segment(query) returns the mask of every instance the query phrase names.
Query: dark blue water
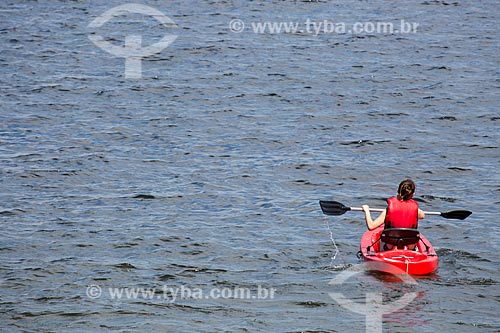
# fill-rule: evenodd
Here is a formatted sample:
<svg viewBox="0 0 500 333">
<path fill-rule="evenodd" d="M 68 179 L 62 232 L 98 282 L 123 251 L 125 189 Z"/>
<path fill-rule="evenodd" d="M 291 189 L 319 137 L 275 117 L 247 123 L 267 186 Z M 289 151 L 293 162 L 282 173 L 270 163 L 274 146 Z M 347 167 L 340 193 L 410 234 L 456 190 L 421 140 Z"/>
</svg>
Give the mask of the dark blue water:
<svg viewBox="0 0 500 333">
<path fill-rule="evenodd" d="M 166 14 L 177 26 L 163 27 L 153 18 L 137 14 L 118 17 L 95 30 L 87 27 L 95 18 L 122 1 L 4 1 L 0 6 L 0 252 L 0 330 L 7 332 L 359 332 L 365 330 L 365 317 L 341 307 L 328 293 L 340 292 L 362 304 L 368 291 L 382 294 L 387 304 L 412 291 L 419 294 L 406 308 L 383 317 L 384 332 L 500 332 L 498 313 L 500 309 L 498 207 L 500 199 L 498 107 L 499 73 L 498 4 L 494 1 L 355 2 L 351 1 L 195 1 L 141 2 Z M 360 273 L 339 287 L 327 283 L 361 263 L 355 256 L 365 228 L 362 215 L 352 212 L 339 217 L 322 216 L 318 199 L 337 200 L 347 205 L 383 207 L 385 198 L 394 194 L 398 183 L 408 176 L 416 181 L 419 206 L 427 211 L 472 210 L 474 214 L 462 222 L 432 216 L 419 224 L 440 255 L 439 271 L 415 285 Z M 308 19 L 318 22 L 418 22 L 419 28 L 414 34 L 352 33 L 253 33 L 251 22 L 304 22 Z M 132 33 L 141 35 L 145 46 L 168 33 L 179 36 L 168 48 L 142 61 L 142 79 L 124 78 L 125 61 L 98 48 L 87 37 L 96 32 L 119 46 Z M 165 286 L 207 291 L 217 288 L 275 288 L 274 297 L 255 299 L 186 297 L 172 301 L 158 291 L 153 298 L 112 299 L 106 288 L 143 288 L 160 290 Z M 231 19 L 241 19 L 246 25 L 242 34 L 229 31 Z M 102 288 L 101 298 L 91 298 L 86 293 L 93 284 Z"/>
</svg>

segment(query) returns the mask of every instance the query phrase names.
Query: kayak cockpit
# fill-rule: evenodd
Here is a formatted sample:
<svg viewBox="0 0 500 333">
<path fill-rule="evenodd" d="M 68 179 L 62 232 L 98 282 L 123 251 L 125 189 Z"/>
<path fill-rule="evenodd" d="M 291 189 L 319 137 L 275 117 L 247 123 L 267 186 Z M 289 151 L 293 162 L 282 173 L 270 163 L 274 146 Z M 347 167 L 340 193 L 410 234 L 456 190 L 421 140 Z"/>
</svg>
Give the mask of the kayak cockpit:
<svg viewBox="0 0 500 333">
<path fill-rule="evenodd" d="M 382 229 L 372 234 L 371 245 L 367 246 L 366 251 L 369 256 L 371 252 L 379 253 L 394 250 L 394 249 L 414 251 L 424 253 L 429 253 L 430 246 L 422 239 L 420 233 L 417 229 L 405 228 L 389 228 L 387 229 Z"/>
</svg>

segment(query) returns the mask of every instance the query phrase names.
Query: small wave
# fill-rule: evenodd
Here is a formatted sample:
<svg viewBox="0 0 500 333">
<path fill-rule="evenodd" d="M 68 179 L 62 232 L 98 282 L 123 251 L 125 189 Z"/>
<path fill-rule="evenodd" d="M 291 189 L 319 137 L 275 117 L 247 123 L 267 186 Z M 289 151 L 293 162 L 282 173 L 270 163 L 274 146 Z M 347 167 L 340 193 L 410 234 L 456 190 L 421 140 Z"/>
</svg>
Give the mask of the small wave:
<svg viewBox="0 0 500 333">
<path fill-rule="evenodd" d="M 118 264 L 112 266 L 118 268 L 123 269 L 138 269 L 135 266 L 129 263 L 122 263 Z"/>
<path fill-rule="evenodd" d="M 432 119 L 441 120 L 456 121 L 457 121 L 457 118 L 453 116 L 440 116 L 442 117 L 437 117 Z"/>
<path fill-rule="evenodd" d="M 498 284 L 498 281 L 496 281 L 490 278 L 478 278 L 474 279 L 468 278 L 458 278 L 454 279 L 449 279 L 442 281 L 438 282 L 437 284 L 441 285 L 452 286 L 474 286 L 472 285 L 479 286 L 493 286 Z"/>
<path fill-rule="evenodd" d="M 160 281 L 164 281 L 171 280 L 176 278 L 176 276 L 172 274 L 164 274 L 162 275 L 161 275 L 157 277 Z"/>
<path fill-rule="evenodd" d="M 139 199 L 145 199 L 147 200 L 156 199 L 157 197 L 153 195 L 147 194 L 140 194 L 136 195 L 132 198 Z"/>
<path fill-rule="evenodd" d="M 489 259 L 483 258 L 475 254 L 466 251 L 460 250 L 449 249 L 445 248 L 440 248 L 442 249 L 437 249 L 436 252 L 440 257 L 451 257 L 455 259 L 458 258 L 475 259 L 473 260 L 480 261 L 491 262 Z"/>
<path fill-rule="evenodd" d="M 337 265 L 332 265 L 325 268 L 325 270 L 332 271 L 342 271 L 347 270 L 352 267 L 353 267 L 353 264 L 341 264 Z"/>
<path fill-rule="evenodd" d="M 301 302 L 292 302 L 293 304 L 304 307 L 309 308 L 313 308 L 329 306 L 331 304 L 323 303 L 325 302 L 307 301 L 303 301 Z"/>
<path fill-rule="evenodd" d="M 454 167 L 451 167 L 447 168 L 448 170 L 459 171 L 470 171 L 473 169 L 466 168 Z"/>
<path fill-rule="evenodd" d="M 430 195 L 421 195 L 422 200 L 423 199 L 427 199 L 432 201 L 433 200 L 439 200 L 448 202 L 452 202 L 452 203 L 456 201 L 456 199 L 455 198 L 443 197 L 436 196 Z M 418 201 L 417 198 L 416 200 Z"/>
<path fill-rule="evenodd" d="M 368 145 L 372 145 L 388 143 L 392 141 L 388 140 L 379 140 L 373 141 L 375 140 L 369 140 L 362 139 L 358 140 L 345 142 L 341 142 L 340 145 L 347 145 L 345 146 L 352 145 L 356 145 L 356 147 L 360 147 Z"/>
<path fill-rule="evenodd" d="M 12 210 L 8 210 L 0 211 L 0 216 L 14 216 L 26 212 L 23 210 L 19 209 L 16 209 Z"/>
</svg>

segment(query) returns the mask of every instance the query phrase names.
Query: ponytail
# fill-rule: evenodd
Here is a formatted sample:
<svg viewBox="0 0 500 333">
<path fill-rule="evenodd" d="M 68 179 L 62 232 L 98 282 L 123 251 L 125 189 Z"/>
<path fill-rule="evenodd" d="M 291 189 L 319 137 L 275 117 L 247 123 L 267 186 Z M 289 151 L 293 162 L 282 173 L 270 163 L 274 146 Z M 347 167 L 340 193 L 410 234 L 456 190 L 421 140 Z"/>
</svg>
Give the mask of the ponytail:
<svg viewBox="0 0 500 333">
<path fill-rule="evenodd" d="M 415 183 L 412 180 L 408 179 L 403 181 L 399 184 L 398 191 L 398 199 L 401 200 L 406 201 L 412 198 L 413 193 L 414 194 L 416 187 Z"/>
</svg>

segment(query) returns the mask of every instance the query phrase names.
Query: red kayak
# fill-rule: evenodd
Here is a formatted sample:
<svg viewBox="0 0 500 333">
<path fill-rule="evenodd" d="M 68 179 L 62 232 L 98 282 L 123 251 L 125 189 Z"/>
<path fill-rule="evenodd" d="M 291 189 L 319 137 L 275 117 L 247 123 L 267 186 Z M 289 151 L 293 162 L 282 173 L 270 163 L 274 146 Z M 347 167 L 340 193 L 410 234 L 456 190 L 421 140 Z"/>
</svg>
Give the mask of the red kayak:
<svg viewBox="0 0 500 333">
<path fill-rule="evenodd" d="M 415 229 L 400 228 L 384 229 L 383 225 L 375 229 L 366 231 L 362 237 L 360 243 L 361 254 L 365 260 L 375 263 L 376 270 L 392 274 L 399 274 L 406 273 L 412 275 L 427 275 L 438 269 L 438 257 L 432 246 L 425 236 Z M 381 247 L 386 249 L 381 251 Z"/>
</svg>

